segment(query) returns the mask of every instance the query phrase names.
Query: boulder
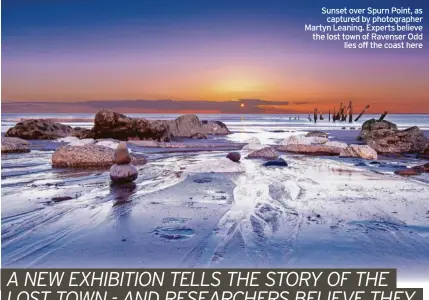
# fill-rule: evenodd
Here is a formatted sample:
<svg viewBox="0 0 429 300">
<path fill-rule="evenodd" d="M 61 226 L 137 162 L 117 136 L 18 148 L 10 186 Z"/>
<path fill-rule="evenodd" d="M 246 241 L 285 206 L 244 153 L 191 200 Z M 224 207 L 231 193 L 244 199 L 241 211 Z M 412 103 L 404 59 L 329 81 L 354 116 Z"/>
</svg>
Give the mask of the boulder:
<svg viewBox="0 0 429 300">
<path fill-rule="evenodd" d="M 94 126 L 91 130 L 92 134 L 95 139 L 111 138 L 119 140 L 126 140 L 130 139 L 141 140 L 146 140 L 169 141 L 171 135 L 168 126 L 162 121 L 151 121 L 141 118 L 131 118 L 121 114 L 106 109 L 102 109 L 96 113 L 94 120 Z"/>
<path fill-rule="evenodd" d="M 314 155 L 328 155 L 332 156 L 335 155 L 339 155 L 343 149 L 338 147 L 333 146 L 329 146 L 322 144 L 289 144 L 291 145 L 277 147 L 277 150 L 285 152 L 297 153 L 301 154 Z"/>
<path fill-rule="evenodd" d="M 311 131 L 309 132 L 304 136 L 309 137 L 317 137 L 328 138 L 328 133 L 327 133 L 320 131 Z"/>
<path fill-rule="evenodd" d="M 93 135 L 91 130 L 86 128 L 80 127 L 77 127 L 73 128 L 71 135 L 72 136 L 76 137 L 80 139 L 84 139 L 93 138 Z"/>
<path fill-rule="evenodd" d="M 408 169 L 404 169 L 395 171 L 394 173 L 398 175 L 405 176 L 414 176 L 419 175 L 422 173 L 414 169 L 410 168 Z"/>
<path fill-rule="evenodd" d="M 265 166 L 267 166 L 265 167 L 272 166 L 284 167 L 288 166 L 287 162 L 282 158 L 278 158 L 278 159 L 270 161 L 267 162 L 262 165 Z"/>
<path fill-rule="evenodd" d="M 1 153 L 21 153 L 30 152 L 30 148 L 29 147 L 30 143 L 27 141 L 23 139 L 14 137 L 2 137 L 1 140 Z"/>
<path fill-rule="evenodd" d="M 174 120 L 170 120 L 164 121 L 169 128 L 172 138 L 207 138 L 207 135 L 222 135 L 229 134 L 230 132 L 225 124 L 219 121 L 200 121 L 196 115 L 187 114 L 189 115 L 183 115 L 179 117 Z"/>
<path fill-rule="evenodd" d="M 207 135 L 214 134 L 226 134 L 230 133 L 225 124 L 218 121 L 205 121 L 201 122 L 196 115 L 183 115 L 174 120 L 149 120 L 141 118 L 131 118 L 124 115 L 106 109 L 97 112 L 94 121 L 94 125 L 90 133 L 80 134 L 85 137 L 90 136 L 96 139 L 105 138 L 111 138 L 121 140 L 150 140 L 162 142 L 170 141 L 173 138 L 193 138 L 202 139 L 207 138 Z"/>
<path fill-rule="evenodd" d="M 114 155 L 114 163 L 118 165 L 125 164 L 129 164 L 131 161 L 131 157 L 128 151 L 126 142 L 121 142 L 116 149 Z"/>
<path fill-rule="evenodd" d="M 253 151 L 247 155 L 247 158 L 254 158 L 273 159 L 277 159 L 278 156 L 276 152 L 273 148 L 269 147 L 266 147 L 261 149 Z"/>
<path fill-rule="evenodd" d="M 356 140 L 366 140 L 366 137 L 368 133 L 374 130 L 385 129 L 397 130 L 397 126 L 393 123 L 385 120 L 379 121 L 374 119 L 370 119 L 370 120 L 365 121 L 362 126 L 361 131 L 358 136 Z"/>
<path fill-rule="evenodd" d="M 403 176 L 412 176 L 419 175 L 423 173 L 429 173 L 429 163 L 426 163 L 426 164 L 418 166 L 415 166 L 411 168 L 408 168 L 395 171 L 395 174 Z"/>
<path fill-rule="evenodd" d="M 324 137 L 320 137 L 314 136 L 308 137 L 304 135 L 292 135 L 285 139 L 281 142 L 281 145 L 285 146 L 290 145 L 303 145 L 320 144 L 324 144 L 326 143 L 330 140 Z"/>
<path fill-rule="evenodd" d="M 231 133 L 228 128 L 223 122 L 219 121 L 210 121 L 205 120 L 201 121 L 203 132 L 209 135 L 226 135 Z"/>
<path fill-rule="evenodd" d="M 58 123 L 52 121 L 47 119 L 29 119 L 18 123 L 13 127 L 8 130 L 5 135 L 7 137 L 16 137 L 24 139 L 33 140 L 49 140 L 56 139 L 64 137 L 69 136 L 73 131 L 72 127 Z"/>
<path fill-rule="evenodd" d="M 377 152 L 369 146 L 367 145 L 349 145 L 347 148 L 343 149 L 344 150 L 340 153 L 340 157 L 359 157 L 365 159 L 372 160 L 376 160 L 378 157 Z"/>
<path fill-rule="evenodd" d="M 420 153 L 425 147 L 429 142 L 422 131 L 417 127 L 415 126 L 404 130 L 384 129 L 371 130 L 365 137 L 366 144 L 368 145 L 379 153 L 389 154 L 412 153 Z"/>
<path fill-rule="evenodd" d="M 337 141 L 330 141 L 326 143 L 323 145 L 336 147 L 344 149 L 348 147 L 349 146 L 345 143 Z"/>
<path fill-rule="evenodd" d="M 413 167 L 411 168 L 419 172 L 424 173 L 429 173 L 429 163 L 426 163 L 426 164 L 418 166 Z"/>
<path fill-rule="evenodd" d="M 62 146 L 55 151 L 52 156 L 52 167 L 64 167 L 87 168 L 98 168 L 111 167 L 114 163 L 114 158 L 115 150 L 111 148 L 92 144 L 93 145 L 77 146 Z M 131 155 L 131 162 L 136 165 L 142 164 L 146 163 L 146 159 L 141 156 Z"/>
<path fill-rule="evenodd" d="M 236 152 L 231 152 L 229 153 L 228 153 L 226 157 L 230 159 L 231 161 L 235 162 L 239 162 L 241 158 L 241 157 L 240 153 Z"/>
<path fill-rule="evenodd" d="M 206 139 L 208 138 L 206 134 L 204 133 L 197 133 L 193 135 L 192 134 L 191 138 L 196 139 Z"/>
<path fill-rule="evenodd" d="M 126 183 L 133 182 L 138 176 L 138 170 L 134 165 L 130 164 L 115 164 L 111 166 L 110 171 L 110 177 L 113 183 Z"/>
</svg>

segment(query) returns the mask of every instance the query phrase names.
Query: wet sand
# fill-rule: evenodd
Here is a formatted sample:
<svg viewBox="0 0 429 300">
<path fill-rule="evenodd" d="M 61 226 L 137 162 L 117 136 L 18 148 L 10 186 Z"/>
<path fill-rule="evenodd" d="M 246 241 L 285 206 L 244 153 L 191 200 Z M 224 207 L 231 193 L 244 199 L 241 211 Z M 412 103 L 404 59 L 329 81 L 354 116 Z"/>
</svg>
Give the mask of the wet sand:
<svg viewBox="0 0 429 300">
<path fill-rule="evenodd" d="M 215 168 L 230 150 L 224 149 L 190 149 L 163 149 L 132 146 L 132 151 L 146 153 L 150 163 L 139 167 L 139 176 L 135 183 L 121 188 L 111 187 L 107 170 L 52 169 L 50 161 L 53 150 L 61 144 L 50 141 L 38 141 L 33 144 L 31 153 L 2 155 L 2 267 L 394 267 L 400 269 L 400 276 L 422 276 L 429 265 L 429 182 L 426 175 L 404 178 L 392 174 L 396 168 L 422 163 L 414 157 L 384 158 L 374 161 L 282 154 L 289 166 L 285 168 L 262 167 L 263 161 L 243 159 L 238 170 L 232 161 L 220 170 Z M 247 134 L 241 132 L 225 137 L 199 141 L 181 141 L 186 143 L 239 144 Z M 350 142 L 359 131 L 342 130 L 330 132 L 335 140 Z M 292 132 L 277 132 L 265 134 L 256 133 L 261 139 L 274 144 Z M 244 157 L 249 151 L 238 150 Z M 211 168 L 215 173 L 206 173 Z"/>
</svg>

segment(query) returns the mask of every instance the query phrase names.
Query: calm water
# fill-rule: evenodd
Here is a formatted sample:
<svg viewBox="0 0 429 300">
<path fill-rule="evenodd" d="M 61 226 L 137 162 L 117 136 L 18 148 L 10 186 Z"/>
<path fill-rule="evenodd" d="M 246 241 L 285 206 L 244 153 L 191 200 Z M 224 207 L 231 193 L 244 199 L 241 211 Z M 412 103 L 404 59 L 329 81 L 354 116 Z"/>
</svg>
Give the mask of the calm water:
<svg viewBox="0 0 429 300">
<path fill-rule="evenodd" d="M 232 131 L 242 131 L 262 128 L 265 130 L 280 130 L 286 127 L 289 129 L 304 130 L 317 128 L 327 130 L 331 130 L 354 127 L 359 128 L 363 122 L 371 118 L 379 118 L 380 114 L 374 115 L 364 115 L 357 123 L 335 122 L 337 123 L 330 122 L 326 119 L 316 123 L 308 121 L 308 115 L 304 114 L 247 115 L 231 114 L 197 114 L 201 120 L 218 120 L 226 123 Z M 92 120 L 95 114 L 41 114 L 2 114 L 2 133 L 6 132 L 8 128 L 12 127 L 18 121 L 22 118 L 52 118 L 71 119 L 62 123 L 72 126 L 92 127 Z M 385 119 L 396 124 L 401 128 L 405 128 L 413 126 L 417 126 L 424 130 L 429 130 L 429 114 L 393 114 L 387 116 Z M 131 117 L 140 117 L 150 119 L 172 119 L 177 118 L 181 114 L 127 114 Z M 85 119 L 77 122 L 72 119 Z"/>
</svg>

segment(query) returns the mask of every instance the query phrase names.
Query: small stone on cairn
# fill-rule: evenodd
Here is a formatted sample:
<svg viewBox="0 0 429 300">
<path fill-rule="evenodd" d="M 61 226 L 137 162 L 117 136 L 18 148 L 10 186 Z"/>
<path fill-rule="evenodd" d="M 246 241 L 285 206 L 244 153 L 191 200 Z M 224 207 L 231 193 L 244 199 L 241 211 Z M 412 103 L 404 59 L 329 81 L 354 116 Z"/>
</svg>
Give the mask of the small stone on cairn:
<svg viewBox="0 0 429 300">
<path fill-rule="evenodd" d="M 131 157 L 128 151 L 126 142 L 120 142 L 115 152 L 114 156 L 114 160 L 115 164 L 110 168 L 110 177 L 113 183 L 124 183 L 133 182 L 138 176 L 138 171 L 136 167 L 131 164 Z"/>
</svg>

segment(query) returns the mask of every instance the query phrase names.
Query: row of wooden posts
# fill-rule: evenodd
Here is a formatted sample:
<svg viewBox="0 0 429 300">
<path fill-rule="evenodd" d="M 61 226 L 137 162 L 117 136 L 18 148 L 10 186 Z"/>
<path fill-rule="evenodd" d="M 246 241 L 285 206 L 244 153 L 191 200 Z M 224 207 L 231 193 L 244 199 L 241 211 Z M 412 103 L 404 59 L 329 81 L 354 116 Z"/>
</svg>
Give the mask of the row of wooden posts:
<svg viewBox="0 0 429 300">
<path fill-rule="evenodd" d="M 332 115 L 332 121 L 334 122 L 338 121 L 343 122 L 347 122 L 352 123 L 353 121 L 353 106 L 352 101 L 350 101 L 348 106 L 347 107 L 343 105 L 343 102 L 340 103 L 340 106 L 338 111 L 337 112 L 335 107 L 334 107 Z M 311 117 L 311 114 L 308 115 L 309 121 L 314 121 L 316 124 L 318 119 L 320 120 L 324 120 L 323 114 L 320 112 L 315 107 L 313 115 L 313 120 Z M 371 105 L 366 105 L 364 109 L 361 112 L 354 120 L 354 122 L 356 122 L 362 117 L 365 112 L 370 106 Z M 384 119 L 388 112 L 386 110 L 381 116 L 379 120 L 380 121 Z M 330 123 L 331 120 L 331 110 L 329 110 L 328 115 L 328 119 Z"/>
</svg>

